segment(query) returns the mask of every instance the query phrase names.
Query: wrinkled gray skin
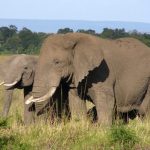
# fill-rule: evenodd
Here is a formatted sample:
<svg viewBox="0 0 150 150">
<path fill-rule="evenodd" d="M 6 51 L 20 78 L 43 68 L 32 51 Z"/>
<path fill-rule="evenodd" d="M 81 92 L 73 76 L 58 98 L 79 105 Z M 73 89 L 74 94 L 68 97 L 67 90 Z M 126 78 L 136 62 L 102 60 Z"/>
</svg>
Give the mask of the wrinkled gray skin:
<svg viewBox="0 0 150 150">
<path fill-rule="evenodd" d="M 35 80 L 33 88 L 33 97 L 25 102 L 27 103 L 34 102 L 43 101 L 50 97 L 54 94 L 55 90 L 58 86 L 62 78 L 66 78 L 71 75 L 73 75 L 74 88 L 76 86 L 76 91 L 83 101 L 88 97 L 93 101 L 96 107 L 97 113 L 98 122 L 107 125 L 111 125 L 115 116 L 116 112 L 120 112 L 125 113 L 134 110 L 138 110 L 141 114 L 145 114 L 149 110 L 150 86 L 149 82 L 150 74 L 150 48 L 149 48 L 138 40 L 131 38 L 124 38 L 117 40 L 108 40 L 85 34 L 79 33 L 71 33 L 64 35 L 53 35 L 48 37 L 43 44 L 40 55 L 35 76 Z M 77 110 L 82 110 L 81 101 L 78 104 L 75 100 L 71 102 L 73 107 L 79 109 Z"/>
<path fill-rule="evenodd" d="M 24 90 L 24 96 L 25 100 L 30 97 L 31 92 L 34 79 L 35 69 L 37 63 L 38 57 L 36 56 L 32 56 L 21 54 L 23 55 L 16 55 L 12 56 L 7 60 L 4 62 L 0 64 L 0 82 L 4 82 L 5 89 L 4 104 L 2 115 L 3 117 L 7 117 L 11 105 L 13 92 L 15 88 L 22 89 Z M 28 124 L 32 122 L 34 117 L 33 109 L 35 108 L 31 104 L 27 105 L 24 105 L 24 118 L 25 124 Z M 10 84 L 15 83 L 12 85 Z M 15 82 L 16 80 L 16 84 Z"/>
</svg>

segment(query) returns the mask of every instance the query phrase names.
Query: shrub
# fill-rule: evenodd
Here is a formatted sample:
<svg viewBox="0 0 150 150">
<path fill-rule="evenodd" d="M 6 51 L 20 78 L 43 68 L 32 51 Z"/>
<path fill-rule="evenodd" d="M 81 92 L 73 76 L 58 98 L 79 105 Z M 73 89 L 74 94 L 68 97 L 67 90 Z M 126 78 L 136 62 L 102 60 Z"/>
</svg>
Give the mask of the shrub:
<svg viewBox="0 0 150 150">
<path fill-rule="evenodd" d="M 4 118 L 0 117 L 0 128 L 5 128 L 9 127 L 8 118 Z"/>
<path fill-rule="evenodd" d="M 139 140 L 137 136 L 136 135 L 136 134 L 133 129 L 128 128 L 124 125 L 116 125 L 112 127 L 110 131 L 110 144 L 114 145 L 115 149 L 126 149 L 124 150 L 132 149 Z"/>
</svg>

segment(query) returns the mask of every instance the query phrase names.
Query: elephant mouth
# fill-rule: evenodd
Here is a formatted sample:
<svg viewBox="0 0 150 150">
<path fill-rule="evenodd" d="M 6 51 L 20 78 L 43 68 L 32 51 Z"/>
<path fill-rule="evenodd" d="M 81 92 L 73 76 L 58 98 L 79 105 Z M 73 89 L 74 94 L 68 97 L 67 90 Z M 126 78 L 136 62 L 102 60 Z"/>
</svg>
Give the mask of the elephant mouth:
<svg viewBox="0 0 150 150">
<path fill-rule="evenodd" d="M 47 92 L 48 93 L 43 96 L 39 98 L 35 98 L 32 96 L 24 102 L 26 103 L 24 104 L 29 104 L 33 102 L 42 102 L 47 100 L 51 97 L 52 97 L 55 92 L 57 88 L 58 87 L 51 87 L 49 91 Z"/>
</svg>

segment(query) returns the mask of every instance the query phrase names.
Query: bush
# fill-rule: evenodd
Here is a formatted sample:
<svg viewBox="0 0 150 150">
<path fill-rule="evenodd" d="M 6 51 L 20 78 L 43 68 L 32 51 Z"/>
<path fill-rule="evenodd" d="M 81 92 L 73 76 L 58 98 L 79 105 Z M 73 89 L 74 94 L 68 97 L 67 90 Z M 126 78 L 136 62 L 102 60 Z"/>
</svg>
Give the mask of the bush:
<svg viewBox="0 0 150 150">
<path fill-rule="evenodd" d="M 9 127 L 8 120 L 8 118 L 4 118 L 0 117 L 0 128 L 5 128 Z"/>
<path fill-rule="evenodd" d="M 31 148 L 31 146 L 29 144 L 21 142 L 20 137 L 21 136 L 15 135 L 9 135 L 11 136 L 6 137 L 8 136 L 0 136 L 0 149 L 3 150 L 10 150 L 8 149 L 17 150 L 30 150 Z"/>
<path fill-rule="evenodd" d="M 129 150 L 135 146 L 135 145 L 139 140 L 137 136 L 136 135 L 136 134 L 132 128 L 132 131 L 129 127 L 128 129 L 125 125 L 116 125 L 112 127 L 110 131 L 110 144 L 114 145 L 115 149 L 125 149 L 125 150 L 129 149 Z"/>
</svg>

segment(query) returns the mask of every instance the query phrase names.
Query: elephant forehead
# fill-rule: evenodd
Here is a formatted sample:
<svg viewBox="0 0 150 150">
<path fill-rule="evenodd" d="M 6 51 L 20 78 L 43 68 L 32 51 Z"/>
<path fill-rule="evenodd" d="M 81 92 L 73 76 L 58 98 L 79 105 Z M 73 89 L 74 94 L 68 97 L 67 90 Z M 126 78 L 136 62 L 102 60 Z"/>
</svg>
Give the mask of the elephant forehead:
<svg viewBox="0 0 150 150">
<path fill-rule="evenodd" d="M 63 50 L 68 50 L 66 49 L 72 48 L 73 44 L 74 46 L 75 40 L 69 36 L 64 35 L 60 34 L 57 35 L 49 36 L 45 41 L 43 44 L 43 48 L 42 49 L 54 48 L 52 49 L 61 48 Z"/>
<path fill-rule="evenodd" d="M 16 56 L 16 57 L 10 60 L 8 60 L 8 64 L 10 64 L 10 66 L 18 66 L 23 65 L 27 63 L 27 59 L 26 61 L 25 57 L 23 57 L 20 55 L 21 56 Z"/>
<path fill-rule="evenodd" d="M 56 35 L 54 36 L 49 36 L 45 41 L 43 45 L 45 45 L 45 47 L 54 46 L 62 46 L 64 42 L 64 39 L 62 35 Z"/>
<path fill-rule="evenodd" d="M 42 58 L 46 59 L 46 58 L 51 60 L 52 59 L 60 59 L 58 60 L 63 59 L 61 60 L 68 58 L 66 57 L 70 57 L 70 53 L 71 55 L 70 51 L 66 51 L 62 46 L 55 45 L 51 45 L 51 46 L 43 48 L 41 53 L 41 57 L 39 58 L 43 59 Z"/>
</svg>

